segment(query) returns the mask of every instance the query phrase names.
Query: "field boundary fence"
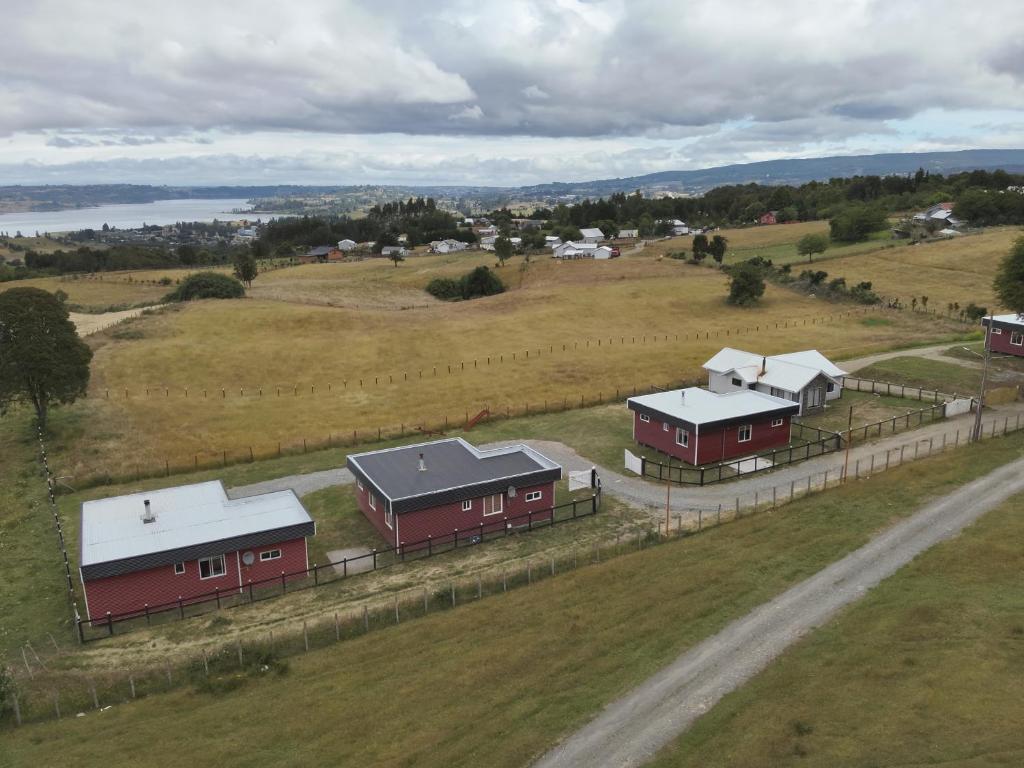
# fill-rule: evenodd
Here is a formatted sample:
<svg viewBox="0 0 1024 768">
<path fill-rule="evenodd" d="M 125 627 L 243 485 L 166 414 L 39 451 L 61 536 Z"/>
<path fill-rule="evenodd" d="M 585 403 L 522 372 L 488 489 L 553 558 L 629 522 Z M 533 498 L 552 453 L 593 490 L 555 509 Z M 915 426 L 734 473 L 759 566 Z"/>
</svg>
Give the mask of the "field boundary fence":
<svg viewBox="0 0 1024 768">
<path fill-rule="evenodd" d="M 50 721 L 80 713 L 87 716 L 104 708 L 189 685 L 201 688 L 240 673 L 258 675 L 289 657 L 298 656 L 411 620 L 471 604 L 493 595 L 546 582 L 551 577 L 678 539 L 701 534 L 723 524 L 780 508 L 788 503 L 844 484 L 849 479 L 857 479 L 898 467 L 911 460 L 945 452 L 967 444 L 958 433 L 954 440 L 919 440 L 860 459 L 846 471 L 829 470 L 810 474 L 805 478 L 736 497 L 734 504 L 691 509 L 672 515 L 669 526 L 658 524 L 571 550 L 530 556 L 520 561 L 459 578 L 441 579 L 345 609 L 328 609 L 312 618 L 297 618 L 286 628 L 222 642 L 177 665 L 148 665 L 105 673 L 49 669 L 29 658 L 25 666 L 35 668 L 34 676 L 13 668 L 12 708 L 0 713 L 0 727 L 16 727 L 28 722 Z M 1019 414 L 1014 420 L 997 418 L 985 423 L 981 439 L 987 440 L 1021 431 Z"/>
</svg>

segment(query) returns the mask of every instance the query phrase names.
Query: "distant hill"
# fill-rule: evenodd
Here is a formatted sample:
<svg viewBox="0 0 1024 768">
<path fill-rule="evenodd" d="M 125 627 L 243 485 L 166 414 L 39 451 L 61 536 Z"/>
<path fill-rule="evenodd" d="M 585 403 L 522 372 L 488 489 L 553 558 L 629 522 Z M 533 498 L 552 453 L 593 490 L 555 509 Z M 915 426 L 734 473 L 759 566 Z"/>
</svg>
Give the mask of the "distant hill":
<svg viewBox="0 0 1024 768">
<path fill-rule="evenodd" d="M 519 188 L 516 192 L 518 196 L 539 198 L 572 195 L 591 197 L 605 196 L 618 192 L 632 192 L 638 189 L 646 193 L 662 191 L 700 193 L 718 186 L 751 183 L 775 185 L 789 184 L 796 185 L 812 181 L 825 181 L 830 178 L 860 175 L 885 175 L 914 173 L 919 167 L 934 173 L 946 174 L 979 169 L 986 170 L 1004 169 L 1009 172 L 1024 172 L 1024 149 L 981 149 L 950 152 L 899 153 L 776 160 L 723 166 L 698 170 L 668 171 L 630 177 L 571 183 L 558 182 Z"/>
</svg>

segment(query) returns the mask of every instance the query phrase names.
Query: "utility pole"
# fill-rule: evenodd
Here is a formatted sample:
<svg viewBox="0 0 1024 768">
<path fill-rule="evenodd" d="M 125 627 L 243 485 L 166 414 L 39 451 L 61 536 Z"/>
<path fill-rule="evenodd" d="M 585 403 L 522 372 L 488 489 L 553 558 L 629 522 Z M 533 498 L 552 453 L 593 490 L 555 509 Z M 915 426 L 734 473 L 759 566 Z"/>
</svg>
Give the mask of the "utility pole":
<svg viewBox="0 0 1024 768">
<path fill-rule="evenodd" d="M 665 535 L 667 539 L 669 533 L 670 517 L 670 504 L 671 482 L 669 477 L 666 482 L 666 490 Z"/>
<path fill-rule="evenodd" d="M 984 402 L 987 379 L 991 357 L 991 334 L 994 318 L 990 313 L 986 327 L 984 346 L 984 360 L 983 369 L 976 409 L 975 418 L 972 434 L 972 441 L 978 441 L 981 439 L 982 427 L 982 411 Z"/>
<path fill-rule="evenodd" d="M 843 481 L 845 484 L 847 477 L 849 460 L 852 441 L 852 430 L 853 404 L 849 408 L 848 425 L 845 456 L 844 460 Z"/>
</svg>

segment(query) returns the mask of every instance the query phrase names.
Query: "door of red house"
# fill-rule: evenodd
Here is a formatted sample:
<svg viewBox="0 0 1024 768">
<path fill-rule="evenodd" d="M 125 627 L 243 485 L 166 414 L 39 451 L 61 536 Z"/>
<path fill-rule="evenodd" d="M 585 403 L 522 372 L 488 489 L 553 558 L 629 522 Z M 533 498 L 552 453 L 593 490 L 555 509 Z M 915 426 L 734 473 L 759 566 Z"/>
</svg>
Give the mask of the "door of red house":
<svg viewBox="0 0 1024 768">
<path fill-rule="evenodd" d="M 503 512 L 503 496 L 501 493 L 483 497 L 483 515 L 486 516 L 500 514 Z"/>
</svg>

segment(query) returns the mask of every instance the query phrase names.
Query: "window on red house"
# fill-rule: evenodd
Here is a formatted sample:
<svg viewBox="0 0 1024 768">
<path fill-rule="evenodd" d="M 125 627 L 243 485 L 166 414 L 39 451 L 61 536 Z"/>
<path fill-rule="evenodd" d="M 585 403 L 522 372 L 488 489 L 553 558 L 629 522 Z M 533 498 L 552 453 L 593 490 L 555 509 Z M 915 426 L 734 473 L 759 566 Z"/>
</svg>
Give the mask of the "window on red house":
<svg viewBox="0 0 1024 768">
<path fill-rule="evenodd" d="M 748 424 L 739 427 L 738 432 L 738 442 L 746 442 L 751 440 L 752 434 L 752 426 Z"/>
<path fill-rule="evenodd" d="M 198 560 L 201 579 L 207 579 L 222 576 L 226 573 L 224 554 L 212 557 L 206 558 Z"/>
</svg>

